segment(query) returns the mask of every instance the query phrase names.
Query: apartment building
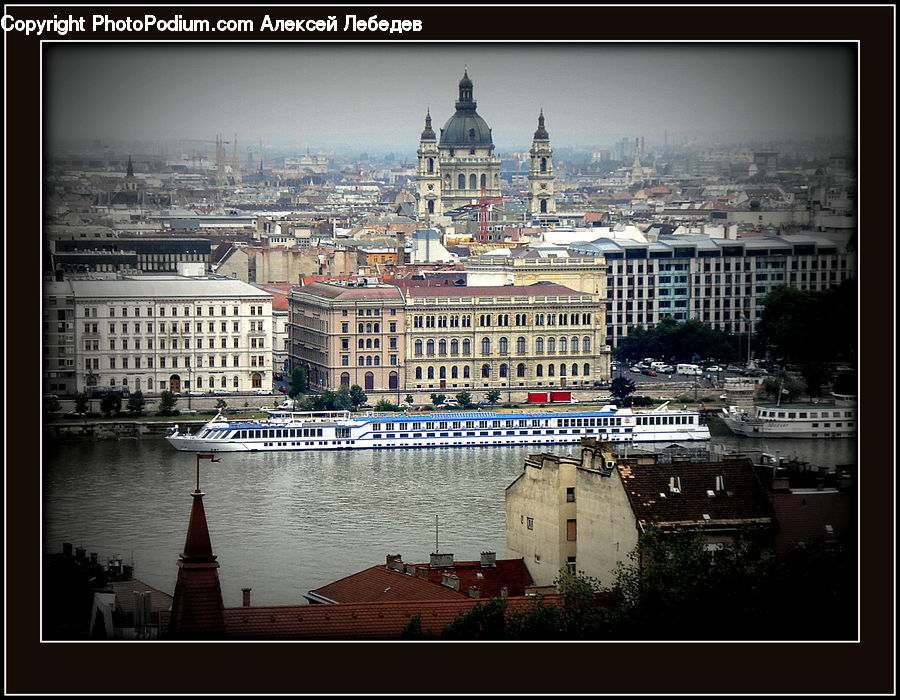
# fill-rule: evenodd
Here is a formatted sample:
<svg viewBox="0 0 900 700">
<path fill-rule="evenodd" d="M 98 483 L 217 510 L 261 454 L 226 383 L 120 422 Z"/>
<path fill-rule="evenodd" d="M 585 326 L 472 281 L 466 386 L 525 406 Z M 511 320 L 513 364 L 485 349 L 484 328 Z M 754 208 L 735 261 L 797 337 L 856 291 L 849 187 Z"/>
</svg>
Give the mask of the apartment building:
<svg viewBox="0 0 900 700">
<path fill-rule="evenodd" d="M 386 285 L 348 286 L 344 284 L 317 282 L 290 292 L 291 366 L 306 366 L 312 387 L 333 390 L 346 385 L 358 384 L 367 390 L 425 390 L 508 389 L 530 387 L 583 387 L 608 376 L 608 349 L 603 341 L 602 308 L 598 295 L 579 292 L 561 285 L 542 283 L 528 286 L 464 287 L 453 286 L 404 288 Z"/>
<path fill-rule="evenodd" d="M 752 333 L 762 311 L 762 299 L 776 287 L 784 285 L 811 291 L 827 289 L 855 276 L 855 255 L 831 237 L 808 234 L 750 237 L 733 240 L 712 238 L 699 234 L 663 236 L 653 243 L 607 239 L 603 238 L 587 243 L 574 243 L 569 247 L 578 254 L 600 256 L 606 261 L 606 338 L 613 347 L 636 326 L 652 327 L 667 315 L 678 320 L 696 319 L 730 333 Z"/>
<path fill-rule="evenodd" d="M 237 280 L 173 277 L 153 279 L 137 278 L 117 280 L 76 280 L 46 284 L 43 309 L 45 353 L 43 363 L 46 390 L 69 394 L 84 391 L 124 390 L 157 393 L 167 390 L 176 391 L 225 389 L 232 393 L 272 387 L 272 295 Z"/>
</svg>

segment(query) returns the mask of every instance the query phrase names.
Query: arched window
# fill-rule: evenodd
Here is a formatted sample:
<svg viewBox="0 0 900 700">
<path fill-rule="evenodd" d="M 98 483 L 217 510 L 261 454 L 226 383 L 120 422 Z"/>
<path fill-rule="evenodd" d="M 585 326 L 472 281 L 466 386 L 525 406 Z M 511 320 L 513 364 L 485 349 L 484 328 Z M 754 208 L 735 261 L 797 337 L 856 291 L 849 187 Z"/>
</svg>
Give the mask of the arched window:
<svg viewBox="0 0 900 700">
<path fill-rule="evenodd" d="M 481 370 L 481 377 L 484 378 L 489 378 L 490 376 L 490 365 L 486 364 L 483 364 Z"/>
<path fill-rule="evenodd" d="M 226 377 L 222 376 L 220 384 L 221 388 L 226 388 L 227 386 L 227 381 Z"/>
<path fill-rule="evenodd" d="M 262 385 L 262 376 L 258 373 L 253 373 L 251 376 L 251 388 L 259 389 Z"/>
<path fill-rule="evenodd" d="M 578 353 L 579 351 L 579 339 L 576 337 L 572 337 L 571 340 L 571 350 L 573 354 Z"/>
<path fill-rule="evenodd" d="M 505 363 L 500 365 L 499 370 L 499 376 L 502 378 L 506 378 L 508 375 L 508 368 L 506 364 Z"/>
<path fill-rule="evenodd" d="M 428 158 L 427 161 L 427 169 L 428 173 L 433 173 L 434 171 L 434 159 L 432 158 Z"/>
<path fill-rule="evenodd" d="M 559 339 L 559 349 L 560 353 L 564 353 L 568 352 L 567 344 L 568 346 L 567 339 L 563 337 Z"/>
<path fill-rule="evenodd" d="M 399 374 L 395 371 L 391 371 L 389 375 L 389 389 L 399 389 Z"/>
<path fill-rule="evenodd" d="M 554 353 L 556 349 L 556 345 L 555 338 L 547 338 L 547 352 L 550 354 Z"/>
<path fill-rule="evenodd" d="M 371 338 L 367 338 L 365 343 L 365 347 L 368 349 L 371 349 L 372 347 L 372 340 Z"/>
<path fill-rule="evenodd" d="M 462 342 L 462 355 L 469 355 L 471 352 L 471 341 L 468 339 L 464 339 Z"/>
<path fill-rule="evenodd" d="M 577 363 L 573 363 L 571 366 L 571 375 L 574 376 L 578 376 L 578 367 Z"/>
<path fill-rule="evenodd" d="M 547 159 L 543 157 L 542 157 L 540 161 L 540 171 L 542 172 L 546 172 L 547 168 Z"/>
<path fill-rule="evenodd" d="M 465 379 L 469 379 L 470 377 L 470 367 L 466 364 L 463 368 L 463 378 Z"/>
<path fill-rule="evenodd" d="M 481 340 L 481 355 L 489 355 L 491 351 L 491 342 L 489 338 L 486 337 Z"/>
<path fill-rule="evenodd" d="M 375 366 L 379 366 L 380 364 L 380 355 L 375 355 L 374 358 L 374 364 Z"/>
<path fill-rule="evenodd" d="M 422 368 L 420 367 L 416 367 L 415 370 L 415 379 L 422 379 Z"/>
<path fill-rule="evenodd" d="M 519 337 L 517 340 L 517 353 L 522 354 L 526 353 L 526 339 L 523 337 Z"/>
<path fill-rule="evenodd" d="M 555 365 L 549 363 L 548 368 L 548 376 L 552 377 L 555 376 Z"/>
<path fill-rule="evenodd" d="M 499 340 L 499 352 L 503 354 L 508 353 L 508 337 L 501 337 Z"/>
<path fill-rule="evenodd" d="M 537 353 L 542 353 L 544 350 L 544 340 L 542 337 L 538 337 L 535 341 L 535 349 Z"/>
<path fill-rule="evenodd" d="M 583 375 L 586 376 L 590 376 L 591 371 L 590 370 L 590 364 L 588 363 L 584 363 L 583 368 Z"/>
<path fill-rule="evenodd" d="M 470 174 L 469 181 L 469 185 L 470 185 L 469 189 L 473 190 L 477 189 L 477 179 L 475 174 Z"/>
<path fill-rule="evenodd" d="M 358 341 L 358 349 L 364 349 L 365 344 L 363 338 L 359 338 Z"/>
<path fill-rule="evenodd" d="M 451 367 L 451 378 L 455 379 L 458 378 L 458 367 L 454 365 L 454 366 Z"/>
<path fill-rule="evenodd" d="M 458 189 L 463 190 L 465 189 L 465 185 L 466 181 L 465 176 L 464 174 L 459 174 L 458 177 Z"/>
<path fill-rule="evenodd" d="M 427 206 L 429 214 L 434 214 L 435 212 L 435 201 L 433 200 L 428 200 Z"/>
<path fill-rule="evenodd" d="M 345 372 L 340 375 L 340 386 L 349 388 L 350 384 L 350 374 L 347 372 Z"/>
<path fill-rule="evenodd" d="M 372 324 L 370 323 L 366 323 L 365 326 L 365 332 L 367 333 L 371 333 L 372 331 Z"/>
<path fill-rule="evenodd" d="M 438 348 L 439 354 L 444 355 L 446 354 L 447 350 L 447 343 L 445 339 L 441 339 L 438 343 Z"/>
<path fill-rule="evenodd" d="M 487 186 L 486 174 L 482 174 L 480 177 L 480 184 L 483 189 Z"/>
<path fill-rule="evenodd" d="M 415 349 L 414 352 L 415 355 L 420 356 L 423 354 L 423 342 L 421 339 L 417 339 L 414 344 Z"/>
<path fill-rule="evenodd" d="M 584 353 L 589 353 L 591 350 L 591 340 L 589 336 L 584 336 L 582 339 L 582 347 Z"/>
<path fill-rule="evenodd" d="M 427 379 L 434 379 L 434 367 L 430 366 L 427 369 Z"/>
<path fill-rule="evenodd" d="M 547 200 L 543 199 L 542 199 L 540 203 L 540 212 L 543 213 L 547 213 Z"/>
<path fill-rule="evenodd" d="M 520 378 L 525 377 L 526 369 L 526 365 L 523 363 L 518 363 L 516 370 L 516 376 Z"/>
<path fill-rule="evenodd" d="M 372 364 L 372 360 L 373 360 L 372 356 L 366 356 L 366 360 L 365 364 L 369 366 L 373 365 Z"/>
<path fill-rule="evenodd" d="M 363 333 L 364 331 L 364 325 L 363 323 L 359 323 L 358 326 L 358 331 L 359 333 Z"/>
<path fill-rule="evenodd" d="M 440 368 L 439 366 L 439 378 L 442 379 L 446 379 L 446 368 L 445 366 L 441 366 Z"/>
<path fill-rule="evenodd" d="M 457 339 L 451 339 L 450 344 L 450 354 L 454 355 L 458 354 L 459 348 L 459 343 Z"/>
<path fill-rule="evenodd" d="M 560 367 L 559 372 L 560 376 L 566 376 L 567 372 L 567 368 L 565 364 L 560 364 Z"/>
<path fill-rule="evenodd" d="M 364 377 L 364 390 L 374 390 L 374 374 L 371 372 L 367 372 Z"/>
<path fill-rule="evenodd" d="M 429 339 L 426 343 L 426 354 L 430 356 L 434 355 L 435 349 L 435 344 L 433 339 Z"/>
<path fill-rule="evenodd" d="M 543 366 L 542 364 L 538 364 L 537 366 L 536 364 L 536 376 L 538 377 L 542 377 L 543 375 Z"/>
<path fill-rule="evenodd" d="M 233 377 L 232 385 L 234 389 L 240 388 L 239 387 L 239 378 L 236 376 Z"/>
</svg>

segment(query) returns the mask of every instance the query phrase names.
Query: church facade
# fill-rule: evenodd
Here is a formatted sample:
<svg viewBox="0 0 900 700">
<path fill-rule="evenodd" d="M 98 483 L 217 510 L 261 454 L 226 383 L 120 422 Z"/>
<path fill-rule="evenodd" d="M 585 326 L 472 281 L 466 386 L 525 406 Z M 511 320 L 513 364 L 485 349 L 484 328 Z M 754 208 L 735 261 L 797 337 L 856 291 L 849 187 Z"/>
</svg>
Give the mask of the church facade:
<svg viewBox="0 0 900 700">
<path fill-rule="evenodd" d="M 456 110 L 437 135 L 432 127 L 430 111 L 426 114 L 424 130 L 421 135 L 417 155 L 416 194 L 416 209 L 419 220 L 426 220 L 431 216 L 447 214 L 460 207 L 478 202 L 481 197 L 496 198 L 501 196 L 500 173 L 500 158 L 495 155 L 491 129 L 477 111 L 477 103 L 473 97 L 473 84 L 466 71 L 460 81 Z M 555 213 L 553 164 L 549 136 L 544 126 L 544 116 L 541 112 L 531 148 L 528 181 L 527 210 L 530 217 Z"/>
</svg>

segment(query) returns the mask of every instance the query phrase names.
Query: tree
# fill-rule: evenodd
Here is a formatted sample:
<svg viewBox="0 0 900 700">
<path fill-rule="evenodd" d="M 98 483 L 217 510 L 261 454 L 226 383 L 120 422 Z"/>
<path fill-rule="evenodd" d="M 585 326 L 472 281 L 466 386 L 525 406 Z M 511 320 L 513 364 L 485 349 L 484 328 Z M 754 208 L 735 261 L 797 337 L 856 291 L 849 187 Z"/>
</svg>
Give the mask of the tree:
<svg viewBox="0 0 900 700">
<path fill-rule="evenodd" d="M 672 363 L 693 362 L 700 358 L 713 358 L 718 361 L 734 360 L 739 356 L 740 337 L 715 329 L 697 320 L 678 321 L 670 317 L 664 317 L 654 328 L 649 329 L 639 326 L 631 330 L 626 338 L 622 338 L 614 354 L 619 361 L 634 362 L 646 357 L 655 357 Z"/>
<path fill-rule="evenodd" d="M 433 405 L 436 407 L 444 403 L 446 399 L 446 395 L 442 393 L 433 393 L 430 395 L 430 399 Z"/>
<path fill-rule="evenodd" d="M 459 407 L 463 409 L 472 407 L 472 398 L 470 393 L 466 391 L 463 391 L 456 394 L 455 397 L 458 403 Z"/>
<path fill-rule="evenodd" d="M 350 388 L 350 399 L 354 409 L 358 409 L 358 407 L 366 402 L 367 396 L 361 386 L 353 384 Z"/>
<path fill-rule="evenodd" d="M 625 402 L 629 396 L 634 392 L 636 387 L 634 381 L 625 377 L 617 377 L 612 380 L 610 387 L 611 394 L 620 402 Z"/>
<path fill-rule="evenodd" d="M 411 394 L 407 394 L 404 400 L 406 404 L 411 405 L 409 406 L 413 405 L 414 401 L 413 397 Z"/>
<path fill-rule="evenodd" d="M 288 394 L 289 397 L 293 398 L 306 392 L 309 387 L 306 369 L 303 367 L 295 367 L 291 374 L 290 384 Z"/>
<path fill-rule="evenodd" d="M 506 638 L 506 618 L 507 600 L 501 597 L 491 599 L 488 603 L 478 603 L 465 613 L 461 614 L 445 627 L 441 634 L 441 639 L 489 639 L 494 640 Z"/>
<path fill-rule="evenodd" d="M 380 399 L 375 406 L 375 410 L 381 412 L 387 412 L 400 411 L 399 406 L 393 403 L 386 399 Z"/>
<path fill-rule="evenodd" d="M 134 415 L 141 415 L 146 405 L 146 401 L 141 390 L 137 390 L 128 397 L 127 408 L 128 412 Z"/>
<path fill-rule="evenodd" d="M 102 395 L 100 402 L 100 409 L 102 413 L 109 417 L 114 413 L 118 413 L 121 409 L 122 400 L 119 394 L 111 391 L 107 391 Z"/>
<path fill-rule="evenodd" d="M 85 392 L 79 392 L 74 397 L 75 412 L 81 414 L 87 414 L 89 407 L 89 398 Z"/>
<path fill-rule="evenodd" d="M 501 393 L 499 389 L 493 389 L 486 392 L 485 397 L 488 403 L 489 403 L 493 406 L 501 397 Z"/>
<path fill-rule="evenodd" d="M 170 415 L 174 410 L 178 398 L 172 391 L 163 391 L 160 396 L 159 405 L 159 415 Z"/>
<path fill-rule="evenodd" d="M 55 395 L 51 395 L 45 399 L 44 404 L 44 409 L 47 414 L 52 414 L 60 411 L 61 407 L 60 403 L 58 399 Z"/>
<path fill-rule="evenodd" d="M 781 371 L 770 377 L 766 377 L 763 381 L 763 386 L 762 390 L 765 395 L 777 401 L 780 397 L 782 401 L 794 401 L 806 391 L 806 386 L 803 381 L 795 376 L 783 371 Z"/>
</svg>

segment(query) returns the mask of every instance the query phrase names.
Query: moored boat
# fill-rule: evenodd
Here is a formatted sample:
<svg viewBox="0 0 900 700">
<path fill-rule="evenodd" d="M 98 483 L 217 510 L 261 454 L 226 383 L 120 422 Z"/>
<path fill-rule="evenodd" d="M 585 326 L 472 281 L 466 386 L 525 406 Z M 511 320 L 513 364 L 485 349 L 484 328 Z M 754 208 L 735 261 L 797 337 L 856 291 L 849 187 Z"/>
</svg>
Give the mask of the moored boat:
<svg viewBox="0 0 900 700">
<path fill-rule="evenodd" d="M 296 412 L 270 409 L 267 420 L 230 420 L 219 414 L 194 434 L 179 433 L 177 424 L 166 438 L 176 449 L 197 452 L 350 449 L 533 444 L 549 443 L 553 444 L 579 442 L 582 437 L 592 437 L 611 442 L 636 442 L 709 440 L 710 434 L 697 411 L 667 410 L 664 405 L 651 411 L 641 412 L 609 405 L 597 411 L 506 413 L 479 411 L 446 412 L 425 414 L 370 413 L 359 415 L 345 411 L 323 412 Z"/>
<path fill-rule="evenodd" d="M 753 437 L 812 438 L 818 439 L 829 438 L 854 438 L 857 433 L 857 410 L 855 398 L 851 396 L 834 394 L 834 402 L 779 403 L 768 405 L 755 405 L 751 412 L 737 406 L 728 406 L 722 409 L 721 417 L 724 423 L 736 434 Z"/>
</svg>

